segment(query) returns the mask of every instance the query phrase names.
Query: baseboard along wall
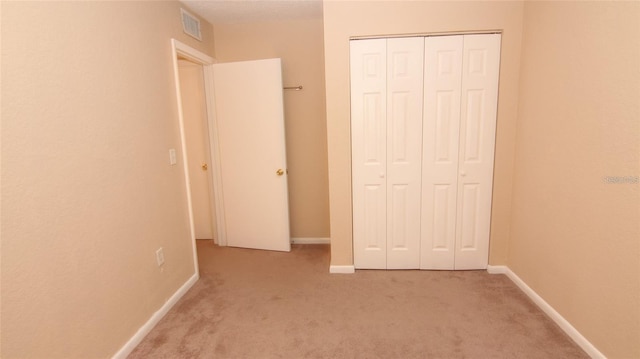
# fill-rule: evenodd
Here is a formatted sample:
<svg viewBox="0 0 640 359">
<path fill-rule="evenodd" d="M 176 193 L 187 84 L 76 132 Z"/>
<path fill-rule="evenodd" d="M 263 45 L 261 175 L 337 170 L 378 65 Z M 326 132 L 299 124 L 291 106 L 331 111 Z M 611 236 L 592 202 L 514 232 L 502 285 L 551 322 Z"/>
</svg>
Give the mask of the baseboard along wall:
<svg viewBox="0 0 640 359">
<path fill-rule="evenodd" d="M 112 358 L 115 359 L 125 359 L 138 345 L 145 337 L 170 310 L 187 292 L 197 281 L 200 276 L 196 273 L 184 283 L 169 299 L 158 311 L 154 313 L 151 317 L 134 335 Z"/>
<path fill-rule="evenodd" d="M 506 266 L 493 266 L 489 265 L 487 268 L 487 272 L 491 274 L 504 274 L 513 282 L 546 314 L 579 346 L 592 358 L 596 359 L 606 359 L 606 357 L 558 312 L 519 277 L 509 268 Z"/>
<path fill-rule="evenodd" d="M 330 265 L 329 272 L 333 274 L 351 274 L 355 273 L 355 267 L 352 265 Z"/>
<path fill-rule="evenodd" d="M 330 238 L 310 237 L 293 237 L 295 238 L 291 238 L 291 243 L 294 244 L 330 244 Z"/>
</svg>

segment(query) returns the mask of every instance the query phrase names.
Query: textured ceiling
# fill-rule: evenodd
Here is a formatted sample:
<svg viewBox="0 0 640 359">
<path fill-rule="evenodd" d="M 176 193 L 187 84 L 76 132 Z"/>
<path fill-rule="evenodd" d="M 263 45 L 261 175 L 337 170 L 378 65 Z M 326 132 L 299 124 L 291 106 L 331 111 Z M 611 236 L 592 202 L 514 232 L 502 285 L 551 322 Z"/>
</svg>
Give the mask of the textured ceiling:
<svg viewBox="0 0 640 359">
<path fill-rule="evenodd" d="M 322 18 L 322 0 L 213 0 L 181 0 L 189 9 L 204 18 L 212 24 L 223 23 L 240 23 L 247 22 L 302 19 L 317 18 Z"/>
</svg>

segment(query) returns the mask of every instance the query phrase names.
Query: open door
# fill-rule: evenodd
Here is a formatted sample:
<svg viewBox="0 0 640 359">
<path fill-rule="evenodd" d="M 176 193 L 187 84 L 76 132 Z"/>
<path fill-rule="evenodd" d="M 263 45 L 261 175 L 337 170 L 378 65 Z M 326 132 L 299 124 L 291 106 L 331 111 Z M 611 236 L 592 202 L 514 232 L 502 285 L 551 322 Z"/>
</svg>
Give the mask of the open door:
<svg viewBox="0 0 640 359">
<path fill-rule="evenodd" d="M 281 59 L 264 60 L 216 64 L 211 65 L 213 72 L 213 86 L 215 101 L 215 121 L 217 149 L 221 183 L 221 200 L 224 213 L 224 238 L 220 242 L 229 246 L 280 251 L 290 251 L 287 170 L 286 161 Z"/>
</svg>

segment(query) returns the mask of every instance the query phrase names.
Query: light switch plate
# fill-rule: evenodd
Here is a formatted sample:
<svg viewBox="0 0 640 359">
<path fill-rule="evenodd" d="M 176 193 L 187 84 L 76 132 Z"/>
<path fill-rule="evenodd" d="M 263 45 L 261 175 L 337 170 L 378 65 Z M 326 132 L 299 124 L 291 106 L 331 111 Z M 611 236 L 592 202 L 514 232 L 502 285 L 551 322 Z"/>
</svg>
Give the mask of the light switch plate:
<svg viewBox="0 0 640 359">
<path fill-rule="evenodd" d="M 174 149 L 169 149 L 169 155 L 170 163 L 171 165 L 175 165 L 177 163 L 176 156 L 176 150 Z"/>
<path fill-rule="evenodd" d="M 164 263 L 165 259 L 164 258 L 164 254 L 163 249 L 161 246 L 156 252 L 156 258 L 158 267 L 161 267 Z"/>
</svg>

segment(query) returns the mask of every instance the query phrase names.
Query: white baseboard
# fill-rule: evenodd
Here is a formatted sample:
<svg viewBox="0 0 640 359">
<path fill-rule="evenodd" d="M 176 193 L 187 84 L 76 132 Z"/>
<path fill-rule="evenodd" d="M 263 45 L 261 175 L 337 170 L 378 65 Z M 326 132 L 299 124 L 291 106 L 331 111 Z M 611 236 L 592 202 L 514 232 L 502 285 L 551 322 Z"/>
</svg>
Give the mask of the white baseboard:
<svg viewBox="0 0 640 359">
<path fill-rule="evenodd" d="M 330 267 L 329 272 L 333 274 L 351 274 L 355 273 L 355 267 L 352 265 L 330 265 Z"/>
<path fill-rule="evenodd" d="M 558 312 L 531 288 L 509 268 L 506 266 L 488 266 L 487 269 L 488 273 L 495 274 L 504 274 L 513 282 L 546 314 L 578 345 L 592 358 L 601 358 L 605 359 L 606 357 Z"/>
<path fill-rule="evenodd" d="M 295 238 L 291 238 L 291 243 L 294 244 L 330 244 L 330 238 L 308 237 L 297 237 Z"/>
<path fill-rule="evenodd" d="M 199 275 L 196 273 L 183 284 L 169 299 L 158 311 L 154 313 L 151 317 L 134 335 L 112 358 L 115 359 L 122 359 L 126 358 L 155 326 L 168 312 L 187 291 L 197 282 Z"/>
<path fill-rule="evenodd" d="M 488 265 L 487 268 L 487 272 L 491 274 L 506 274 L 508 269 L 506 266 L 502 265 L 492 266 L 494 265 Z"/>
</svg>

